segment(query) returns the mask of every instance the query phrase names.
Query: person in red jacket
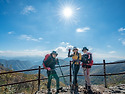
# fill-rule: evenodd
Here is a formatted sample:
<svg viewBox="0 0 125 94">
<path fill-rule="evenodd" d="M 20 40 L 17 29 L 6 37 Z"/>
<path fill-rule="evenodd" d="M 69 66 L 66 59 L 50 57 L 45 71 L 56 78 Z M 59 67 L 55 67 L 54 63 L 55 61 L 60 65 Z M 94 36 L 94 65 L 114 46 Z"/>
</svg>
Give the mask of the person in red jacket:
<svg viewBox="0 0 125 94">
<path fill-rule="evenodd" d="M 93 92 L 91 90 L 90 77 L 90 73 L 89 75 L 92 64 L 93 66 L 92 53 L 88 52 L 88 51 L 87 47 L 83 47 L 82 51 L 84 54 L 83 53 L 82 58 L 81 62 L 82 60 L 82 65 L 85 78 L 85 87 L 88 91 L 89 92 Z"/>
</svg>

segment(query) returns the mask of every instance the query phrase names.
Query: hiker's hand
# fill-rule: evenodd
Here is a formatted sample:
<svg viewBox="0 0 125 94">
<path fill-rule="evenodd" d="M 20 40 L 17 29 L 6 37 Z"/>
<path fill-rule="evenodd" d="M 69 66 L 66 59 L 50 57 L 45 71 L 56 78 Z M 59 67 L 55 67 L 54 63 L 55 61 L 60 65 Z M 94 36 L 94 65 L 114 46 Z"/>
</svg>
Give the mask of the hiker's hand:
<svg viewBox="0 0 125 94">
<path fill-rule="evenodd" d="M 71 49 L 68 50 L 71 51 Z"/>
<path fill-rule="evenodd" d="M 49 71 L 51 71 L 51 68 L 49 67 L 46 69 Z"/>
<path fill-rule="evenodd" d="M 57 57 L 56 62 L 56 64 L 59 65 L 59 61 Z"/>
</svg>

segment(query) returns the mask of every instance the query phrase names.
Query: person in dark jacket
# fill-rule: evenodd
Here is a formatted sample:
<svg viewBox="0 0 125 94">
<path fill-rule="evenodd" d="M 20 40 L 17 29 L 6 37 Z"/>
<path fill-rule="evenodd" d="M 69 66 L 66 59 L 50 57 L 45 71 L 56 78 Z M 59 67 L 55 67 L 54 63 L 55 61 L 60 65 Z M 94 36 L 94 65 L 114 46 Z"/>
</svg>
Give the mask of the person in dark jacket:
<svg viewBox="0 0 125 94">
<path fill-rule="evenodd" d="M 72 61 L 71 65 L 72 63 L 73 77 L 73 81 L 72 90 L 76 89 L 75 90 L 75 92 L 78 92 L 78 85 L 77 80 L 77 76 L 80 66 L 81 57 L 81 53 L 79 53 L 77 47 L 73 47 L 73 54 L 70 55 L 71 48 L 70 50 L 69 48 L 68 57 L 72 57 Z"/>
<path fill-rule="evenodd" d="M 83 53 L 82 58 L 81 62 L 82 60 L 82 65 L 85 78 L 85 88 L 89 91 L 87 92 L 91 92 L 89 94 L 93 91 L 91 91 L 90 76 L 90 71 L 92 64 L 93 66 L 92 53 L 88 52 L 89 48 L 88 50 L 87 47 L 83 47 L 83 50 L 82 50 L 84 54 Z"/>
<path fill-rule="evenodd" d="M 52 94 L 51 89 L 50 89 L 52 77 L 54 77 L 56 81 L 56 87 L 57 89 L 56 94 L 60 93 L 59 92 L 59 90 L 63 89 L 58 87 L 60 86 L 59 83 L 59 78 L 55 70 L 55 65 L 59 63 L 58 59 L 56 59 L 56 58 L 58 54 L 57 55 L 56 51 L 54 51 L 49 55 L 51 56 L 48 56 L 47 60 L 44 60 L 43 63 L 44 63 L 43 66 L 46 70 L 47 68 L 48 82 L 47 86 L 48 92 L 48 94 Z"/>
</svg>

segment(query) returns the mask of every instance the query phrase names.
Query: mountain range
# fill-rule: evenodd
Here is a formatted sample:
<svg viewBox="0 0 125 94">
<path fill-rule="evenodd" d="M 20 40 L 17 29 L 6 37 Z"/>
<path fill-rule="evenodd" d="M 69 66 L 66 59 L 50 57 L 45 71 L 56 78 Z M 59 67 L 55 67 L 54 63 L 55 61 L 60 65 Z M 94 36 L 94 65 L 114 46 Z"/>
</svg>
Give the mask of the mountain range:
<svg viewBox="0 0 125 94">
<path fill-rule="evenodd" d="M 31 69 L 38 68 L 38 66 L 44 67 L 42 65 L 43 57 L 22 57 L 20 58 L 16 58 L 9 60 L 4 59 L 0 59 L 0 63 L 4 65 L 6 67 L 14 70 L 18 70 Z M 124 72 L 125 70 L 125 63 L 121 63 L 123 64 L 116 64 L 110 65 L 106 65 L 106 73 L 113 73 Z M 90 74 L 103 74 L 103 67 L 102 65 L 98 66 L 94 66 L 96 65 L 92 66 Z M 99 77 L 93 76 L 95 77 L 91 77 L 91 80 L 92 84 L 103 84 L 104 79 L 103 78 L 105 77 Z M 59 59 L 60 65 L 68 65 L 71 59 L 72 58 L 67 58 L 63 59 Z M 64 76 L 65 75 L 69 74 L 69 66 L 67 67 L 63 67 L 61 68 L 63 72 Z M 80 76 L 78 78 L 78 82 L 80 82 L 80 84 L 84 84 L 84 77 Z M 47 76 L 46 74 L 46 70 L 41 70 L 41 74 L 44 74 L 42 75 Z M 56 70 L 59 76 L 60 75 L 61 75 L 60 69 L 58 68 L 56 68 Z M 83 74 L 83 70 L 81 66 L 78 74 Z M 28 72 L 26 73 L 34 74 L 35 72 L 35 74 L 39 71 L 31 71 L 33 72 Z M 68 81 L 69 81 L 69 77 L 65 77 Z M 63 82 L 63 80 L 61 77 L 61 81 Z M 121 76 L 122 77 L 125 75 Z"/>
</svg>

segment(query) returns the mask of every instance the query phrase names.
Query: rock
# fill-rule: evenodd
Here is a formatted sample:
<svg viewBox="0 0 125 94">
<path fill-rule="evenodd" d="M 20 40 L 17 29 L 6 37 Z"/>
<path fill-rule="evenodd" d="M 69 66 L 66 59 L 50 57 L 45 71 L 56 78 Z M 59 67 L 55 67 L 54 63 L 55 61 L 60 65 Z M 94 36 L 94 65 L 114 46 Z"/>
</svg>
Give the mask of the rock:
<svg viewBox="0 0 125 94">
<path fill-rule="evenodd" d="M 121 87 L 117 88 L 120 90 L 125 90 Z"/>
<path fill-rule="evenodd" d="M 121 91 L 117 90 L 113 92 L 111 93 L 121 93 Z"/>
<path fill-rule="evenodd" d="M 55 92 L 56 92 L 56 88 L 55 90 L 54 88 L 50 91 Z"/>
</svg>

